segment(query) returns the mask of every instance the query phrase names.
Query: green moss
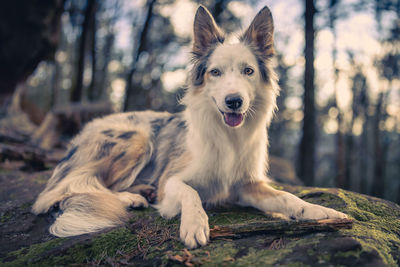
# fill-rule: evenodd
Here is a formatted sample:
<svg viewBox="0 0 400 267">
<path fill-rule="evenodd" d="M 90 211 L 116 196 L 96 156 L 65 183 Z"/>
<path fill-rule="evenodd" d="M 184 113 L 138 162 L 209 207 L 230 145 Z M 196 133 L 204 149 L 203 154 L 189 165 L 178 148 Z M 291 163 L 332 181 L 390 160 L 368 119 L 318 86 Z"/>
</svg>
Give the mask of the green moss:
<svg viewBox="0 0 400 267">
<path fill-rule="evenodd" d="M 220 226 L 232 224 L 248 223 L 259 222 L 266 222 L 271 221 L 272 217 L 271 217 L 266 214 L 251 208 L 246 209 L 242 208 L 236 208 L 232 209 L 211 210 L 207 212 L 209 219 L 210 228 L 216 225 Z"/>
<path fill-rule="evenodd" d="M 285 257 L 292 253 L 294 247 L 299 244 L 296 241 L 292 240 L 294 242 L 291 242 L 283 248 L 276 250 L 268 249 L 266 248 L 262 249 L 258 249 L 251 247 L 249 250 L 248 254 L 244 256 L 237 260 L 238 266 L 248 266 L 279 265 L 283 260 L 284 262 Z M 299 242 L 304 241 L 303 239 Z"/>
<path fill-rule="evenodd" d="M 43 259 L 43 257 L 47 258 L 46 252 L 64 243 L 66 239 L 58 238 L 60 239 L 55 239 L 44 243 L 31 245 L 29 248 L 23 248 L 19 250 L 9 253 L 2 261 L 3 266 L 20 266 L 29 265 L 33 266 L 38 265 L 38 261 Z M 10 261 L 10 259 L 14 259 Z"/>
<path fill-rule="evenodd" d="M 33 205 L 29 202 L 25 202 L 27 203 L 24 203 L 18 207 L 13 208 L 1 213 L 0 219 L 0 223 L 5 223 L 10 221 L 14 219 L 15 220 L 21 219 L 20 218 L 21 213 L 23 213 L 27 211 L 25 210 L 31 207 L 29 206 Z"/>
<path fill-rule="evenodd" d="M 317 256 L 318 260 L 319 265 L 320 264 L 324 264 L 325 262 L 325 264 L 329 262 L 331 258 L 331 255 L 327 253 L 322 253 Z"/>
<path fill-rule="evenodd" d="M 26 202 L 24 203 L 18 208 L 22 209 L 26 209 L 31 207 L 32 205 L 32 203 L 30 202 Z"/>
<path fill-rule="evenodd" d="M 344 251 L 346 252 L 341 251 L 337 252 L 334 256 L 335 257 L 343 258 L 354 257 L 358 259 L 359 259 L 362 252 L 362 250 L 360 249 L 356 250 Z"/>
<path fill-rule="evenodd" d="M 284 190 L 284 187 L 281 185 L 273 183 L 270 184 L 272 188 L 273 187 L 275 189 L 280 190 Z"/>
<path fill-rule="evenodd" d="M 127 228 L 121 228 L 111 232 L 103 234 L 93 240 L 90 250 L 92 255 L 92 258 L 97 259 L 104 256 L 104 255 L 114 257 L 117 251 L 124 253 L 129 249 L 136 246 L 137 242 L 136 235 L 132 234 Z"/>
<path fill-rule="evenodd" d="M 32 245 L 29 249 L 22 249 L 18 251 L 10 253 L 6 258 L 15 258 L 15 260 L 6 264 L 11 266 L 15 266 L 27 264 L 34 265 L 38 262 L 42 265 L 62 265 L 71 263 L 80 264 L 99 261 L 108 257 L 115 257 L 119 253 L 124 253 L 133 248 L 136 248 L 137 244 L 136 236 L 131 233 L 127 228 L 121 228 L 110 232 L 102 234 L 95 238 L 88 244 L 83 245 L 79 244 L 74 245 L 70 248 L 58 251 L 57 255 L 51 254 L 47 255 L 43 254 L 53 248 L 60 247 L 67 239 L 55 239 L 48 242 L 36 245 Z"/>
<path fill-rule="evenodd" d="M 10 211 L 6 211 L 5 213 L 1 215 L 0 219 L 0 223 L 4 223 L 9 221 L 10 219 L 11 221 L 12 215 Z"/>
<path fill-rule="evenodd" d="M 306 267 L 311 265 L 307 265 L 301 262 L 293 262 L 285 264 L 286 267 Z"/>
<path fill-rule="evenodd" d="M 238 250 L 235 245 L 232 241 L 227 240 L 225 241 L 217 241 L 202 249 L 192 250 L 192 254 L 196 256 L 195 263 L 199 264 L 203 264 L 203 266 L 221 266 L 228 265 L 234 261 L 234 257 Z M 205 253 L 206 250 L 209 253 Z"/>
<path fill-rule="evenodd" d="M 327 188 L 323 188 L 313 187 L 314 188 L 309 188 L 303 189 L 296 194 L 302 196 L 318 192 L 327 192 L 331 189 Z"/>
<path fill-rule="evenodd" d="M 400 244 L 400 237 L 399 239 L 400 230 L 399 209 L 395 210 L 384 203 L 375 203 L 369 200 L 364 196 L 340 190 L 339 195 L 346 203 L 347 207 L 346 210 L 347 214 L 353 217 L 356 221 L 354 224 L 352 229 L 342 230 L 343 234 L 351 236 L 361 243 L 363 250 L 370 251 L 376 250 L 388 266 L 397 266 L 396 262 L 391 254 L 392 251 L 391 244 Z"/>
</svg>

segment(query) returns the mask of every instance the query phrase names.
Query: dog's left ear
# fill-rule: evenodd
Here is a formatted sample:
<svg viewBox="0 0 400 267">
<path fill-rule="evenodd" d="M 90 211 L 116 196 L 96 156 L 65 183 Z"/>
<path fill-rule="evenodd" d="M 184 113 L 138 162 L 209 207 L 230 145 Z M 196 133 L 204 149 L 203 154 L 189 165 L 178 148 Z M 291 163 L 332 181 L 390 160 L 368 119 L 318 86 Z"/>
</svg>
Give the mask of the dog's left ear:
<svg viewBox="0 0 400 267">
<path fill-rule="evenodd" d="M 274 54 L 273 41 L 273 34 L 274 28 L 272 15 L 268 7 L 266 5 L 256 16 L 246 31 L 241 38 L 242 41 L 252 45 L 255 45 L 258 50 L 266 57 L 270 57 Z"/>
</svg>

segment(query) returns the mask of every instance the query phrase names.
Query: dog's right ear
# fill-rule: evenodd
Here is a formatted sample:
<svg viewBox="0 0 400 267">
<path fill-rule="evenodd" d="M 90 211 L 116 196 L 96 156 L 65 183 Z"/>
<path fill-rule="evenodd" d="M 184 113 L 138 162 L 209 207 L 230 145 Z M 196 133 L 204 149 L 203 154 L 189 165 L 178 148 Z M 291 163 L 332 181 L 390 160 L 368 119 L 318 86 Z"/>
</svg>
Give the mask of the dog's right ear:
<svg viewBox="0 0 400 267">
<path fill-rule="evenodd" d="M 224 39 L 222 31 L 220 30 L 211 14 L 204 6 L 200 5 L 196 13 L 194 21 L 194 36 L 193 53 L 199 56 L 204 54 L 212 44 L 214 44 L 218 42 L 223 43 Z"/>
<path fill-rule="evenodd" d="M 262 55 L 267 58 L 274 54 L 273 42 L 273 36 L 274 28 L 272 15 L 268 7 L 266 5 L 256 16 L 252 22 L 249 27 L 241 38 L 241 40 L 249 44 L 251 44 L 258 48 Z"/>
</svg>

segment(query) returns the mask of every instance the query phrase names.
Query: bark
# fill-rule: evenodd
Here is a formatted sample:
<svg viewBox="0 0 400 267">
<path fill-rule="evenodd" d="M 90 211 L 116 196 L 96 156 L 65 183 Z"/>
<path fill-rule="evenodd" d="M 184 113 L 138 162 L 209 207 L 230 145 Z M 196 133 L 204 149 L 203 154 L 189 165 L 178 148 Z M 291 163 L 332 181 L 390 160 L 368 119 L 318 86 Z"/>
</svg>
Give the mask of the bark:
<svg viewBox="0 0 400 267">
<path fill-rule="evenodd" d="M 380 92 L 378 100 L 376 107 L 374 122 L 373 136 L 374 144 L 374 175 L 371 194 L 378 197 L 383 197 L 385 189 L 385 166 L 387 151 L 387 144 L 382 142 L 382 133 L 379 126 L 380 123 L 383 118 L 383 114 L 385 98 L 386 93 Z"/>
<path fill-rule="evenodd" d="M 369 175 L 368 177 L 369 170 L 368 172 L 369 151 L 370 129 L 369 131 L 370 125 L 370 115 L 368 114 L 369 100 L 367 93 L 367 89 L 365 86 L 361 92 L 360 99 L 360 108 L 364 118 L 362 135 L 360 140 L 361 144 L 359 147 L 360 169 L 360 192 L 366 194 L 368 193 L 368 181 Z"/>
<path fill-rule="evenodd" d="M 345 170 L 346 166 L 346 148 L 345 137 L 343 133 L 340 128 L 341 128 L 342 122 L 343 121 L 341 112 L 339 111 L 338 117 L 337 122 L 338 120 L 338 130 L 336 134 L 336 186 L 340 188 L 345 188 L 346 186 L 346 174 Z"/>
<path fill-rule="evenodd" d="M 78 49 L 78 59 L 76 69 L 76 80 L 72 87 L 71 92 L 70 98 L 71 102 L 80 102 L 82 97 L 83 85 L 83 80 L 85 68 L 85 57 L 88 39 L 89 39 L 90 28 L 92 19 L 95 13 L 95 4 L 96 0 L 87 0 L 87 3 L 85 11 L 84 19 L 81 32 Z"/>
<path fill-rule="evenodd" d="M 134 51 L 132 61 L 131 68 L 128 74 L 126 81 L 125 97 L 124 101 L 123 110 L 126 111 L 129 109 L 129 105 L 130 99 L 134 94 L 134 87 L 132 81 L 134 73 L 135 74 L 140 54 L 145 50 L 145 46 L 147 37 L 150 27 L 151 22 L 153 15 L 153 10 L 156 0 L 149 0 L 147 4 L 147 11 L 145 21 L 142 29 L 139 36 L 138 44 L 138 48 Z"/>
<path fill-rule="evenodd" d="M 102 99 L 106 96 L 105 92 L 108 71 L 107 72 L 108 65 L 111 59 L 111 52 L 114 44 L 114 40 L 115 38 L 113 33 L 109 33 L 106 37 L 105 44 L 103 52 L 104 55 L 103 62 L 101 69 L 101 74 L 99 78 L 99 82 L 98 87 L 99 85 L 98 94 L 98 99 Z"/>
<path fill-rule="evenodd" d="M 353 221 L 349 219 L 323 219 L 325 220 L 309 221 L 280 221 L 272 222 L 267 224 L 263 223 L 255 223 L 237 224 L 220 227 L 216 226 L 210 230 L 210 239 L 223 238 L 242 238 L 246 236 L 265 234 L 274 235 L 295 235 L 308 234 L 316 232 L 337 231 L 340 229 L 352 229 Z"/>
<path fill-rule="evenodd" d="M 360 182 L 359 180 L 360 186 L 360 193 L 367 194 L 368 192 L 368 140 L 370 140 L 369 133 L 369 124 L 370 118 L 367 112 L 367 107 L 366 105 L 364 110 L 365 116 L 365 120 L 363 124 L 363 130 L 361 138 L 361 143 L 359 151 L 360 165 Z"/>
<path fill-rule="evenodd" d="M 336 133 L 336 155 L 335 159 L 336 169 L 335 167 L 336 174 L 335 176 L 336 186 L 340 188 L 347 188 L 346 173 L 346 144 L 344 135 L 342 131 L 342 126 L 343 122 L 342 113 L 340 109 L 337 104 L 338 95 L 337 84 L 340 70 L 336 66 L 337 53 L 336 40 L 336 29 L 335 25 L 337 18 L 337 7 L 340 1 L 336 0 L 331 0 L 329 10 L 329 17 L 330 27 L 333 34 L 334 42 L 333 41 L 332 56 L 333 61 L 332 64 L 334 73 L 334 79 L 333 83 L 334 91 L 333 107 L 337 109 L 338 111 L 337 121 L 338 125 L 338 129 Z"/>
<path fill-rule="evenodd" d="M 299 162 L 299 177 L 303 180 L 306 185 L 312 185 L 314 181 L 315 157 L 316 131 L 315 107 L 314 70 L 314 39 L 315 35 L 314 20 L 314 15 L 316 12 L 313 0 L 305 0 L 305 59 L 304 90 L 303 100 L 304 108 L 303 133 L 300 145 Z"/>
<path fill-rule="evenodd" d="M 97 100 L 100 94 L 96 89 L 97 89 L 97 73 L 96 69 L 97 65 L 96 42 L 96 35 L 97 27 L 96 18 L 97 6 L 97 2 L 95 1 L 93 9 L 94 9 L 93 14 L 90 18 L 91 19 L 90 24 L 90 42 L 91 48 L 90 46 L 91 58 L 91 66 L 92 70 L 91 77 L 91 82 L 88 89 L 88 99 L 91 101 Z"/>
</svg>

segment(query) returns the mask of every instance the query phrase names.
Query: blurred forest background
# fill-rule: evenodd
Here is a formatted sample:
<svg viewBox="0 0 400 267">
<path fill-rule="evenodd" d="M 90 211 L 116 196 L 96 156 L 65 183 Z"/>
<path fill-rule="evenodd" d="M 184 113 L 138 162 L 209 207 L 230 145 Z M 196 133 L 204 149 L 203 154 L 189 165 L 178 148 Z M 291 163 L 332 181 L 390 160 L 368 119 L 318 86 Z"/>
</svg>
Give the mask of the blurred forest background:
<svg viewBox="0 0 400 267">
<path fill-rule="evenodd" d="M 400 0 L 301 0 L 237 1 L 211 0 L 203 1 L 175 0 L 19 0 L 3 2 L 0 12 L 0 120 L 1 161 L 5 161 L 5 154 L 14 155 L 7 142 L 32 144 L 46 151 L 63 145 L 88 119 L 111 112 L 150 109 L 174 112 L 182 110 L 177 101 L 183 92 L 189 62 L 193 17 L 199 2 L 208 7 L 221 27 L 229 32 L 236 32 L 247 26 L 256 13 L 266 4 L 271 8 L 275 23 L 275 46 L 277 53 L 274 64 L 280 78 L 281 94 L 278 100 L 279 111 L 270 129 L 270 153 L 293 163 L 298 176 L 306 185 L 343 188 L 400 202 Z"/>
</svg>

